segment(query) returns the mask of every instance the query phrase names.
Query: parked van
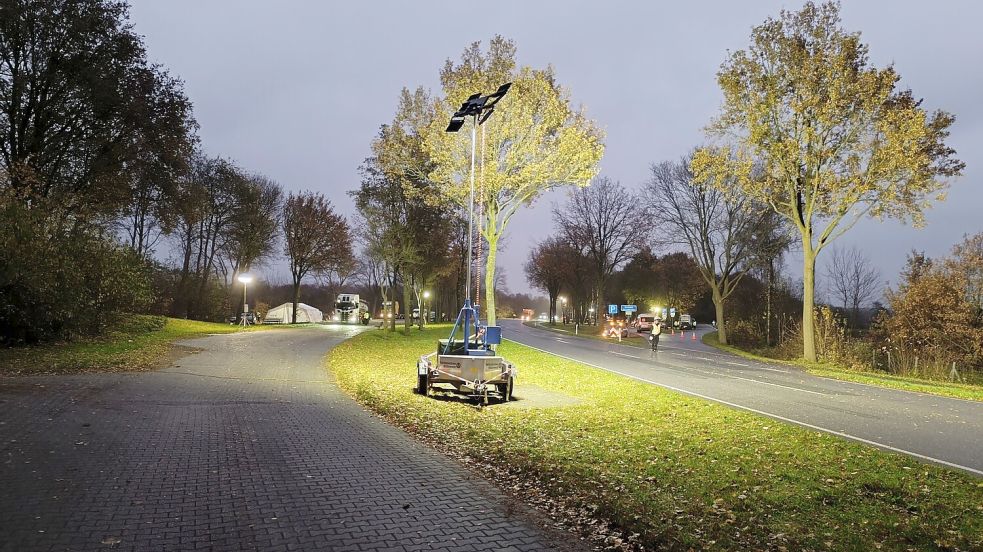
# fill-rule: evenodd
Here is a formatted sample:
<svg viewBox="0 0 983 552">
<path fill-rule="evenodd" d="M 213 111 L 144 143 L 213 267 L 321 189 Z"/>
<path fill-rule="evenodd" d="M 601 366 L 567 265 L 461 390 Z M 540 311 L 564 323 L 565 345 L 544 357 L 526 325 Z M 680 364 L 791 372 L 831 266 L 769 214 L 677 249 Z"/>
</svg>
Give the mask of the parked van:
<svg viewBox="0 0 983 552">
<path fill-rule="evenodd" d="M 657 316 L 653 314 L 642 314 L 637 317 L 636 326 L 636 332 L 651 332 L 654 324 L 658 322 Z"/>
<path fill-rule="evenodd" d="M 679 325 L 680 329 L 692 329 L 696 327 L 696 323 L 692 316 L 688 314 L 684 314 L 680 316 Z"/>
</svg>

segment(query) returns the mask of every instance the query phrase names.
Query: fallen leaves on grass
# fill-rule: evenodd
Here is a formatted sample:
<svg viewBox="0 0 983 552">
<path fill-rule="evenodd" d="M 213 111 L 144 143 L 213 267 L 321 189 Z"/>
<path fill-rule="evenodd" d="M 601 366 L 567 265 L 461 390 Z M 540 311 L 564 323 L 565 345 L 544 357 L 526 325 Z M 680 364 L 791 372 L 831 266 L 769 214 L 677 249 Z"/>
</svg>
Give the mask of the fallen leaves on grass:
<svg viewBox="0 0 983 552">
<path fill-rule="evenodd" d="M 436 400 L 413 394 L 416 358 L 429 351 L 445 330 L 429 330 L 407 337 L 379 332 L 366 333 L 333 349 L 328 361 L 341 386 L 370 408 L 472 466 L 477 473 L 489 474 L 514 496 L 541 509 L 579 533 L 592 536 L 596 547 L 626 550 L 648 548 L 673 549 L 871 549 L 876 543 L 889 548 L 935 548 L 966 550 L 983 547 L 983 523 L 977 506 L 983 503 L 983 492 L 971 477 L 949 470 L 921 465 L 911 459 L 664 390 L 509 343 L 500 351 L 521 368 L 516 395 L 526 383 L 582 399 L 577 405 L 539 409 L 487 408 L 481 411 L 461 402 Z"/>
</svg>

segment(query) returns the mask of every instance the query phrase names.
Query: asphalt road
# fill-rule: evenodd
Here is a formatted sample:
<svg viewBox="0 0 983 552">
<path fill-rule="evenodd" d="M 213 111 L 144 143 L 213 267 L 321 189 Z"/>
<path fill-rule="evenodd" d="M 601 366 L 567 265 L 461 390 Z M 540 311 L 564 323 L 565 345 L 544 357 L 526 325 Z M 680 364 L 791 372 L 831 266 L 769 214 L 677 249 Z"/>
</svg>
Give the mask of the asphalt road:
<svg viewBox="0 0 983 552">
<path fill-rule="evenodd" d="M 365 411 L 337 387 L 321 362 L 324 354 L 334 345 L 362 328 L 337 326 L 211 336 L 185 343 L 199 350 L 155 372 L 14 378 L 0 378 L 0 551 L 43 550 L 395 550 L 578 550 L 587 548 L 574 538 L 541 530 L 528 511 L 461 466 Z"/>
<path fill-rule="evenodd" d="M 751 361 L 707 346 L 687 332 L 685 338 L 663 334 L 659 350 L 654 354 L 645 349 L 529 327 L 516 320 L 502 320 L 506 339 L 642 381 L 810 428 L 983 476 L 983 402 L 955 399 L 889 389 L 813 376 L 795 367 Z M 702 335 L 711 329 L 701 328 L 698 333 Z"/>
</svg>

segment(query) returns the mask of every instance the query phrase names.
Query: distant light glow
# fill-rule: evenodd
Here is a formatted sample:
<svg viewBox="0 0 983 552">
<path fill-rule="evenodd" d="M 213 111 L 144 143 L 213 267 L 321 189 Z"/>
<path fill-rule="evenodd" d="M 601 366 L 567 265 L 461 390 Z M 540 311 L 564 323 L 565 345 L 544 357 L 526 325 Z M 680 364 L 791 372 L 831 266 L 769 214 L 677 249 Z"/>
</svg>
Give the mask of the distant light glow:
<svg viewBox="0 0 983 552">
<path fill-rule="evenodd" d="M 245 284 L 251 283 L 253 280 L 253 276 L 243 273 L 245 274 L 242 274 L 238 275 L 237 280 L 242 283 Z"/>
</svg>

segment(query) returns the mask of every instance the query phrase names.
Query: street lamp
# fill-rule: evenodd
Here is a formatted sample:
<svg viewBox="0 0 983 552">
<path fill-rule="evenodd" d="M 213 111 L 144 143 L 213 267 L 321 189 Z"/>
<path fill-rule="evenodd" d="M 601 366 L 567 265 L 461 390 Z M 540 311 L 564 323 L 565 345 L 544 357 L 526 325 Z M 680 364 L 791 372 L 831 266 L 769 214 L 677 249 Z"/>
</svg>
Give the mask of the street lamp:
<svg viewBox="0 0 983 552">
<path fill-rule="evenodd" d="M 558 297 L 558 298 L 561 304 L 561 323 L 566 323 L 565 311 L 567 299 L 562 296 Z"/>
<path fill-rule="evenodd" d="M 241 325 L 245 326 L 249 323 L 246 317 L 246 313 L 248 313 L 248 305 L 246 301 L 246 293 L 247 285 L 254 279 L 251 275 L 245 273 L 238 275 L 237 280 L 243 284 L 243 311 L 240 315 L 241 319 Z"/>
</svg>

